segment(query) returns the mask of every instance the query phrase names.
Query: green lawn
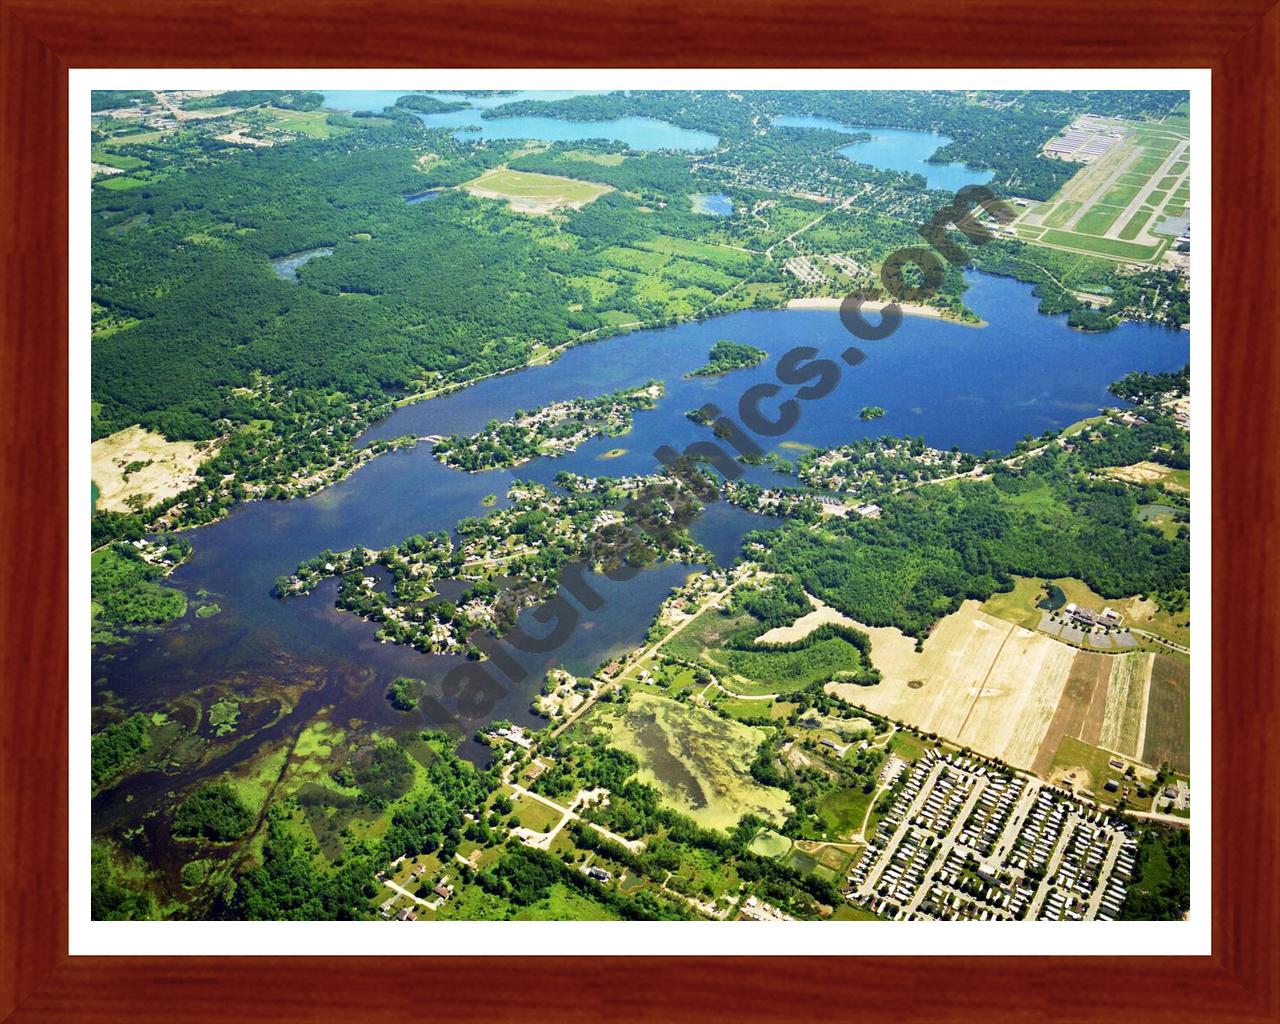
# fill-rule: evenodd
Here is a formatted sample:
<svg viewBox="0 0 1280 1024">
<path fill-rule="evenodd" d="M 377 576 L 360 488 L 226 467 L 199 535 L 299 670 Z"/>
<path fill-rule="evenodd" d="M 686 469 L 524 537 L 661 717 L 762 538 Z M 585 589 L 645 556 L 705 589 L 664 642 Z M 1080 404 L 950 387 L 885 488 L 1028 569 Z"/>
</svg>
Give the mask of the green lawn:
<svg viewBox="0 0 1280 1024">
<path fill-rule="evenodd" d="M 276 118 L 277 127 L 312 138 L 325 139 L 334 134 L 334 129 L 327 122 L 328 112 L 323 110 L 311 111 L 296 111 L 265 107 L 264 112 Z"/>
<path fill-rule="evenodd" d="M 1145 225 L 1155 211 L 1148 209 L 1142 209 L 1132 216 L 1119 233 L 1119 237 L 1126 240 L 1132 240 Z"/>
<path fill-rule="evenodd" d="M 1041 241 L 1046 244 L 1089 252 L 1104 256 L 1113 256 L 1134 261 L 1149 262 L 1155 259 L 1163 250 L 1165 243 L 1147 246 L 1119 240 L 1099 238 L 1067 231 L 1049 230 L 1042 236 Z"/>
<path fill-rule="evenodd" d="M 825 796 L 817 805 L 817 811 L 832 836 L 839 838 L 846 838 L 861 827 L 868 808 L 871 804 L 874 793 L 864 793 L 861 787 L 850 787 L 833 791 Z"/>
<path fill-rule="evenodd" d="M 1085 234 L 1096 235 L 1102 235 L 1109 229 L 1115 220 L 1123 211 L 1123 206 L 1115 206 L 1095 205 L 1082 215 L 1076 224 L 1076 230 Z"/>
<path fill-rule="evenodd" d="M 1081 202 L 1068 200 L 1058 203 L 1043 221 L 1045 226 L 1051 228 L 1060 228 L 1065 226 L 1068 221 L 1081 207 Z"/>
</svg>

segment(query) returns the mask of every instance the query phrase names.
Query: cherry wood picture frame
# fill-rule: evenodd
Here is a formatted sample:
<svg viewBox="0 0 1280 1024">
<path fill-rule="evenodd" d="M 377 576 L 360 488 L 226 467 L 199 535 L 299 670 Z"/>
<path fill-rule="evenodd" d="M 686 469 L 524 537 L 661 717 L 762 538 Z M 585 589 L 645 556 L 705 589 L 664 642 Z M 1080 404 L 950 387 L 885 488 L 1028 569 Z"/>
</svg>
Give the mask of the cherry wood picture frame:
<svg viewBox="0 0 1280 1024">
<path fill-rule="evenodd" d="M 1280 1020 L 1280 896 L 1277 889 L 1278 792 L 1267 746 L 1277 728 L 1277 440 L 1280 436 L 1276 309 L 1280 181 L 1280 8 L 1270 0 L 894 0 L 882 3 L 742 0 L 726 6 L 616 0 L 505 0 L 477 5 L 356 0 L 214 0 L 0 0 L 3 120 L 0 126 L 0 221 L 3 225 L 3 343 L 0 347 L 0 580 L 0 1021 L 397 1021 L 401 1020 L 646 1021 L 1082 1021 L 1243 1022 Z M 67 950 L 67 674 L 68 68 L 163 67 L 1206 67 L 1212 69 L 1213 129 L 1213 740 L 1213 951 L 1208 957 L 1042 958 L 947 957 L 701 958 L 69 957 Z M 859 950 L 874 954 L 874 929 L 857 930 Z M 966 950 L 964 925 L 955 925 L 956 953 Z"/>
</svg>

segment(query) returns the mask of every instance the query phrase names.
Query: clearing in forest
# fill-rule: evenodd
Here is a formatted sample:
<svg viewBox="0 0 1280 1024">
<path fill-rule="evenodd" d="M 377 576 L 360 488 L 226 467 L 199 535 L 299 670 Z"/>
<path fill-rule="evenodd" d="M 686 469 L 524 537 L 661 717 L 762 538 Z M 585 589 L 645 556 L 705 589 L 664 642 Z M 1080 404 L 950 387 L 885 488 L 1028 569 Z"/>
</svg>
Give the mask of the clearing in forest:
<svg viewBox="0 0 1280 1024">
<path fill-rule="evenodd" d="M 219 442 L 170 442 L 161 435 L 135 425 L 93 442 L 91 448 L 91 477 L 99 492 L 95 508 L 102 511 L 128 512 L 135 503 L 145 508 L 175 496 L 198 481 L 197 468 L 215 453 Z"/>
<path fill-rule="evenodd" d="M 547 214 L 558 208 L 579 209 L 612 190 L 611 186 L 557 176 L 512 170 L 505 167 L 497 167 L 461 186 L 473 196 L 507 201 L 513 210 L 534 215 Z"/>
</svg>

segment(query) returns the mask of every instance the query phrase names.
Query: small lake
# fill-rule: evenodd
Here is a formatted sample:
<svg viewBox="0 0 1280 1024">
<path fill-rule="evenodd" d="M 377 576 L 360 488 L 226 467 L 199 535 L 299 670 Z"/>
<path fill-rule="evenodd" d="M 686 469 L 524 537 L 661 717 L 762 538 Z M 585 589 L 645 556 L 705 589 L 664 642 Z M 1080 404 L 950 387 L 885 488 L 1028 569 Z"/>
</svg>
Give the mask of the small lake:
<svg viewBox="0 0 1280 1024">
<path fill-rule="evenodd" d="M 774 118 L 773 124 L 781 127 L 820 128 L 847 134 L 866 132 L 873 137 L 868 141 L 855 143 L 839 150 L 840 154 L 854 162 L 870 165 L 879 169 L 917 173 L 925 177 L 928 188 L 955 191 L 968 184 L 986 184 L 994 175 L 994 171 L 973 169 L 962 163 L 929 164 L 928 160 L 938 149 L 954 141 L 946 135 L 930 132 L 891 128 L 851 126 L 829 118 L 805 115 L 787 115 Z"/>
<path fill-rule="evenodd" d="M 592 139 L 605 139 L 621 142 L 633 149 L 645 151 L 664 150 L 699 151 L 713 149 L 719 140 L 714 134 L 679 127 L 657 119 L 629 117 L 598 121 L 574 121 L 546 116 L 523 116 L 485 120 L 480 116 L 484 110 L 503 104 L 527 100 L 551 102 L 589 93 L 581 91 L 521 91 L 508 95 L 496 96 L 450 93 L 428 93 L 436 99 L 469 103 L 468 109 L 437 113 L 410 112 L 428 127 L 453 129 L 455 137 L 464 140 L 536 140 L 550 142 L 568 142 Z M 395 104 L 399 97 L 412 94 L 412 90 L 348 91 L 325 91 L 325 105 L 336 109 L 381 111 Z"/>
<path fill-rule="evenodd" d="M 442 189 L 429 189 L 417 193 L 405 196 L 405 201 L 410 205 L 415 205 L 438 198 L 442 193 Z"/>
<path fill-rule="evenodd" d="M 733 204 L 729 197 L 723 194 L 696 194 L 691 196 L 692 205 L 695 212 L 709 215 L 725 217 L 731 216 L 733 212 Z"/>
<path fill-rule="evenodd" d="M 315 258 L 331 256 L 335 250 L 331 247 L 321 247 L 290 254 L 271 260 L 271 265 L 274 273 L 280 278 L 294 283 L 298 282 L 298 268 Z"/>
</svg>

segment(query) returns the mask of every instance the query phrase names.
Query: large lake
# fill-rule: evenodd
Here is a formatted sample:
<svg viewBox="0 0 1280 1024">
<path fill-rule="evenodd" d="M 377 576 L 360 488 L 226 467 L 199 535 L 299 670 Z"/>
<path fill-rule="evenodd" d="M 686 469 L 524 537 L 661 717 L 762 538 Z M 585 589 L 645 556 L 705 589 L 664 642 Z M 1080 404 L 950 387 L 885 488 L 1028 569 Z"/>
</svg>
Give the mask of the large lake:
<svg viewBox="0 0 1280 1024">
<path fill-rule="evenodd" d="M 636 150 L 672 150 L 699 151 L 713 148 L 719 139 L 713 134 L 679 127 L 656 119 L 628 117 L 599 121 L 574 121 L 550 117 L 531 116 L 485 119 L 480 116 L 484 110 L 497 105 L 525 100 L 554 101 L 584 94 L 580 91 L 522 91 L 517 93 L 498 96 L 484 96 L 452 94 L 429 94 L 443 100 L 468 102 L 469 109 L 430 114 L 410 111 L 428 127 L 454 129 L 455 137 L 466 140 L 536 140 L 553 142 L 607 139 L 622 142 Z M 325 105 L 336 109 L 381 111 L 393 105 L 407 91 L 326 91 Z"/>
<path fill-rule="evenodd" d="M 565 458 L 536 460 L 516 469 L 467 474 L 441 466 L 426 443 L 376 458 L 342 482 L 305 499 L 240 505 L 224 520 L 188 533 L 195 555 L 171 580 L 190 594 L 205 588 L 223 611 L 205 620 L 190 614 L 173 627 L 95 658 L 95 689 L 109 688 L 128 708 L 154 709 L 182 693 L 216 682 L 262 676 L 305 683 L 308 695 L 298 709 L 268 735 L 282 735 L 326 705 L 334 705 L 334 720 L 359 719 L 392 730 L 432 724 L 422 712 L 400 716 L 383 699 L 388 685 L 399 674 L 437 681 L 458 661 L 375 641 L 375 626 L 334 609 L 334 580 L 307 597 L 280 601 L 268 595 L 274 578 L 325 548 L 382 547 L 417 532 L 450 528 L 463 516 L 484 514 L 483 497 L 496 492 L 502 505 L 512 479 L 551 481 L 562 468 L 591 476 L 653 472 L 656 447 L 709 439 L 684 413 L 709 401 L 732 413 L 741 394 L 754 383 L 773 380 L 778 356 L 802 344 L 834 359 L 852 342 L 834 311 L 743 311 L 707 321 L 625 335 L 571 349 L 555 363 L 494 377 L 445 397 L 403 407 L 365 433 L 364 439 L 476 431 L 491 419 L 578 395 L 596 395 L 661 377 L 668 391 L 655 409 L 636 413 L 634 430 L 626 436 L 596 439 Z M 1190 355 L 1187 333 L 1128 323 L 1107 334 L 1084 334 L 1067 328 L 1065 318 L 1040 316 L 1030 287 L 1008 279 L 973 274 L 966 300 L 990 325 L 979 329 L 925 318 L 906 318 L 890 339 L 860 344 L 868 356 L 823 400 L 804 403 L 796 430 L 774 441 L 825 446 L 880 433 L 922 435 L 929 444 L 977 452 L 1007 448 L 1024 435 L 1060 427 L 1118 402 L 1105 388 L 1130 370 L 1166 371 L 1182 367 Z M 640 641 L 662 599 L 692 568 L 665 564 L 645 571 L 626 584 L 596 579 L 604 607 L 584 615 L 567 646 L 549 654 L 522 656 L 529 678 L 506 689 L 490 714 L 460 723 L 467 734 L 494 717 L 533 722 L 527 706 L 550 666 L 584 673 Z M 710 506 L 695 525 L 694 533 L 724 564 L 732 561 L 747 530 L 775 523 L 720 503 Z M 764 365 L 716 378 L 684 379 L 719 338 L 750 343 L 770 353 Z M 105 820 L 136 813 L 175 781 L 149 774 L 106 793 L 95 806 Z M 857 414 L 866 405 L 884 406 L 885 418 L 864 424 Z M 764 482 L 777 477 L 765 468 L 752 468 L 748 477 Z M 486 751 L 468 743 L 463 752 L 482 760 Z M 604 452 L 621 447 L 626 454 L 605 460 Z M 128 810 L 123 802 L 130 794 L 141 802 Z"/>
<path fill-rule="evenodd" d="M 872 135 L 870 140 L 851 144 L 838 151 L 851 161 L 870 165 L 880 169 L 912 172 L 924 176 L 929 188 L 953 191 L 970 184 L 984 184 L 993 178 L 993 171 L 972 169 L 962 163 L 928 163 L 929 157 L 953 140 L 947 136 L 931 132 L 892 128 L 851 126 L 826 117 L 786 115 L 775 118 L 773 124 L 782 127 L 821 128 L 847 134 L 866 132 Z"/>
</svg>

